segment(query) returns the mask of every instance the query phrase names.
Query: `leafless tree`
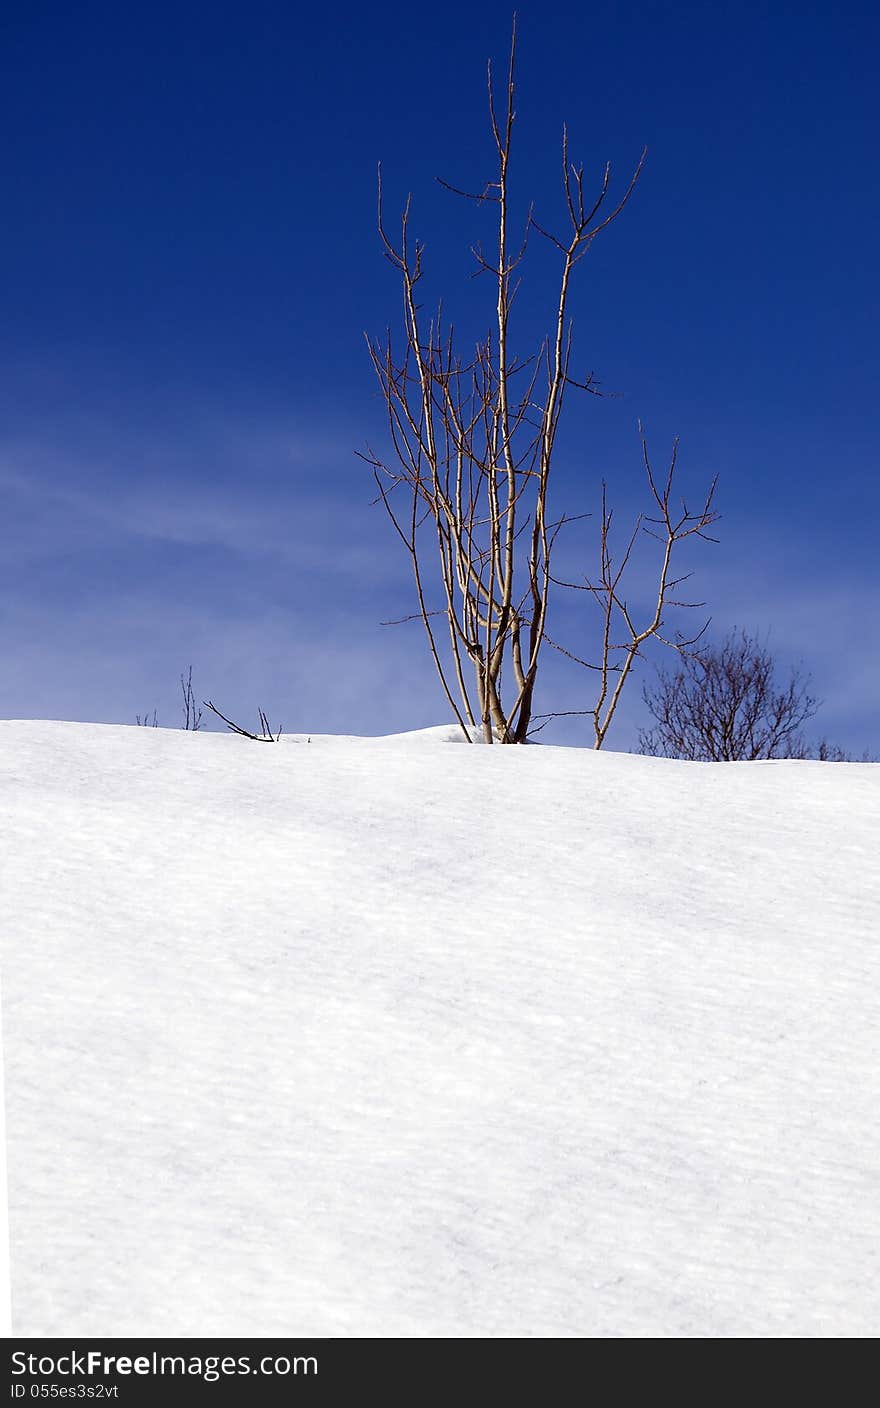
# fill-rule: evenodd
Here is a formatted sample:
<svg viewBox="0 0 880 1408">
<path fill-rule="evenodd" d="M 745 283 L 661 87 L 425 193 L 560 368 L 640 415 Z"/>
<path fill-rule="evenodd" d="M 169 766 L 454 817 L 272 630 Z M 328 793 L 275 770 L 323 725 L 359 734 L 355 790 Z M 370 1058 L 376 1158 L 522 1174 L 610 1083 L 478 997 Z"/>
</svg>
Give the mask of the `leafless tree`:
<svg viewBox="0 0 880 1408">
<path fill-rule="evenodd" d="M 152 716 L 145 713 L 144 715 L 136 714 L 136 726 L 158 728 L 158 721 L 157 712 L 154 708 Z"/>
<path fill-rule="evenodd" d="M 852 762 L 856 761 L 876 764 L 880 759 L 868 749 L 864 750 L 859 758 L 855 758 L 853 754 L 837 745 L 831 743 L 824 738 L 819 741 L 815 754 L 816 760 L 826 762 Z"/>
<path fill-rule="evenodd" d="M 531 208 L 519 238 L 511 230 L 509 179 L 514 121 L 515 24 L 503 102 L 496 101 L 491 63 L 488 72 L 489 119 L 497 163 L 495 178 L 477 193 L 440 183 L 479 205 L 494 205 L 496 221 L 491 255 L 474 246 L 478 273 L 490 275 L 495 292 L 494 329 L 463 359 L 441 307 L 428 319 L 419 301 L 425 246 L 410 233 L 411 198 L 406 201 L 398 240 L 389 235 L 384 218 L 380 167 L 378 225 L 384 253 L 401 279 L 405 330 L 401 351 L 391 337 L 367 342 L 387 410 L 391 448 L 390 463 L 369 449 L 364 457 L 373 469 L 379 496 L 411 563 L 418 610 L 406 620 L 421 620 L 448 704 L 468 739 L 482 734 L 487 742 L 524 743 L 533 729 L 534 699 L 540 656 L 547 636 L 554 545 L 563 526 L 584 515 L 553 514 L 549 494 L 558 427 L 568 389 L 598 392 L 593 373 L 574 374 L 569 299 L 573 273 L 599 233 L 615 220 L 631 196 L 647 153 L 643 152 L 621 198 L 610 203 L 610 164 L 606 167 L 593 200 L 585 192 L 583 168 L 570 162 L 566 130 L 562 137 L 562 184 L 569 225 L 562 237 L 539 225 Z M 629 672 L 647 638 L 660 634 L 677 584 L 669 568 L 673 546 L 685 536 L 703 534 L 715 519 L 711 490 L 700 511 L 677 514 L 672 507 L 673 458 L 664 487 L 656 484 L 645 452 L 645 465 L 658 516 L 653 522 L 665 544 L 655 613 L 640 626 L 634 621 L 622 589 L 622 574 L 646 519 L 640 521 L 618 566 L 611 560 L 611 516 L 603 489 L 600 575 L 582 585 L 603 607 L 605 629 L 597 669 L 601 686 L 593 713 L 597 748 L 603 742 Z M 560 268 L 550 333 L 534 356 L 522 358 L 513 351 L 511 315 L 531 234 L 539 235 L 558 253 Z M 440 604 L 435 606 L 431 587 L 439 576 Z M 579 656 L 558 645 L 574 661 Z"/>
<path fill-rule="evenodd" d="M 801 732 L 802 726 L 817 712 L 818 702 L 809 692 L 809 678 L 792 668 L 786 683 L 778 683 L 776 665 L 767 647 L 746 631 L 733 631 L 721 643 L 692 654 L 683 654 L 674 672 L 660 671 L 657 685 L 643 689 L 644 699 L 656 725 L 640 734 L 640 753 L 701 761 L 727 761 L 783 758 L 802 759 L 810 756 L 810 749 Z"/>
</svg>

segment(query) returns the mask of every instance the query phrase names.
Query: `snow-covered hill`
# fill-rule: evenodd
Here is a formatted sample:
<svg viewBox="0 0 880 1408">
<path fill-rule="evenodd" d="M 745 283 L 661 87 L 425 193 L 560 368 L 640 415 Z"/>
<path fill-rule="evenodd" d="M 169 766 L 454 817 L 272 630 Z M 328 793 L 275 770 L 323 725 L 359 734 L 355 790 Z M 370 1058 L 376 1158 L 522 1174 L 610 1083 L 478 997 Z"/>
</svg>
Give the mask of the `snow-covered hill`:
<svg viewBox="0 0 880 1408">
<path fill-rule="evenodd" d="M 349 1337 L 875 1337 L 880 1331 L 880 766 L 797 763 L 702 765 L 562 749 L 449 746 L 454 729 L 385 740 L 315 738 L 266 746 L 219 734 L 35 722 L 0 724 L 0 898 L 14 1330 L 23 1335 L 327 1335 Z"/>
</svg>

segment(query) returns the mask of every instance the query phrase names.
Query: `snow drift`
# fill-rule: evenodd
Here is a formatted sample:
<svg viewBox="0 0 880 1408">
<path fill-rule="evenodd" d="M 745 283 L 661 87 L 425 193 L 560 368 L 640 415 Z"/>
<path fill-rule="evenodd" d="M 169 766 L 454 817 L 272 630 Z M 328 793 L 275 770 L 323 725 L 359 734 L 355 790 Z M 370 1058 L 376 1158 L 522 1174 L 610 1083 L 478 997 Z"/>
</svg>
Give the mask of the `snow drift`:
<svg viewBox="0 0 880 1408">
<path fill-rule="evenodd" d="M 2 967 L 14 1330 L 19 1335 L 463 1337 L 875 1337 L 880 1331 L 880 997 L 878 987 L 880 766 L 801 763 L 703 765 L 555 748 L 446 747 L 454 729 L 392 739 L 284 739 L 275 747 L 217 734 L 29 721 L 0 724 Z"/>
</svg>

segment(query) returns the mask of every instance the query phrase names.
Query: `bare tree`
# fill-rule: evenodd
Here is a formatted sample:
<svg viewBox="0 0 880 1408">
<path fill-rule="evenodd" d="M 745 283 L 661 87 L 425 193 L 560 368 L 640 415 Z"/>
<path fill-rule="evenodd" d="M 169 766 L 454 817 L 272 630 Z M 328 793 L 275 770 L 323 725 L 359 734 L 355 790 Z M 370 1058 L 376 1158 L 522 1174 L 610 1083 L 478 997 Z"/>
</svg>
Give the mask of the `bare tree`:
<svg viewBox="0 0 880 1408">
<path fill-rule="evenodd" d="M 144 715 L 136 714 L 136 726 L 158 728 L 158 723 L 157 710 L 153 709 L 152 717 L 146 713 Z"/>
<path fill-rule="evenodd" d="M 880 759 L 868 749 L 864 750 L 859 758 L 855 758 L 853 754 L 837 745 L 831 743 L 824 738 L 819 741 L 815 753 L 816 760 L 824 762 L 851 762 L 858 761 L 864 763 L 877 763 Z"/>
<path fill-rule="evenodd" d="M 489 117 L 497 164 L 495 178 L 477 193 L 440 183 L 479 206 L 495 206 L 496 230 L 491 255 L 474 246 L 478 273 L 490 275 L 495 291 L 494 329 L 463 359 L 441 307 L 428 319 L 419 301 L 425 247 L 410 234 L 411 197 L 406 203 L 397 242 L 385 227 L 380 167 L 378 226 L 384 253 L 401 278 L 405 334 L 401 352 L 391 338 L 367 341 L 387 412 L 392 452 L 390 464 L 369 449 L 363 457 L 372 466 L 379 496 L 411 563 L 418 610 L 405 620 L 421 620 L 445 696 L 467 738 L 481 734 L 487 742 L 524 743 L 531 732 L 539 660 L 547 635 L 552 553 L 562 526 L 583 515 L 553 514 L 549 494 L 558 428 L 567 390 L 598 391 L 592 372 L 573 374 L 569 297 L 574 270 L 599 234 L 620 215 L 637 182 L 646 154 L 644 150 L 619 201 L 609 204 L 610 165 L 606 165 L 595 199 L 585 193 L 583 168 L 570 162 L 566 130 L 562 139 L 562 184 L 569 226 L 561 237 L 539 225 L 531 208 L 518 239 L 511 230 L 509 179 L 514 121 L 515 23 L 503 104 L 496 102 L 491 63 L 488 72 Z M 645 462 L 665 548 L 655 614 L 640 627 L 633 621 L 620 584 L 642 521 L 617 567 L 610 554 L 611 515 L 603 490 L 600 580 L 583 583 L 605 610 L 605 631 L 598 669 L 601 681 L 598 700 L 594 714 L 596 747 L 603 743 L 625 682 L 645 640 L 661 631 L 664 611 L 677 584 L 670 572 L 671 549 L 682 537 L 703 532 L 714 520 L 711 490 L 700 512 L 674 514 L 671 497 L 675 455 L 664 488 L 656 486 L 645 452 Z M 532 232 L 546 240 L 561 260 L 551 331 L 535 355 L 521 358 L 512 348 L 511 312 L 519 285 L 519 272 Z M 440 604 L 435 606 L 431 586 L 439 577 Z M 612 637 L 623 626 L 623 645 Z"/>
<path fill-rule="evenodd" d="M 746 631 L 733 631 L 721 643 L 692 654 L 683 654 L 675 672 L 660 671 L 657 685 L 645 688 L 642 694 L 656 726 L 640 733 L 639 753 L 702 761 L 758 760 L 779 758 L 802 759 L 811 755 L 800 728 L 817 712 L 818 702 L 809 692 L 809 678 L 792 668 L 786 683 L 778 683 L 776 665 L 767 647 Z"/>
</svg>

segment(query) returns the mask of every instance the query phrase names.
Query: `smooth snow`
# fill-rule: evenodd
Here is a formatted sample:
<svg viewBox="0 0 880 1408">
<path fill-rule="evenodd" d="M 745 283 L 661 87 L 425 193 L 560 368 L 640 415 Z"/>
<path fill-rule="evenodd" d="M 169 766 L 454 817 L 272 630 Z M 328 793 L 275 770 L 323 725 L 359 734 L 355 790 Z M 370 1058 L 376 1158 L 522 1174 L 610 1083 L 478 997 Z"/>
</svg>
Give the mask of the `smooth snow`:
<svg viewBox="0 0 880 1408">
<path fill-rule="evenodd" d="M 656 1337 L 875 1337 L 880 1331 L 880 1001 L 878 989 L 880 766 L 815 763 L 694 764 L 558 748 L 447 748 L 455 728 L 385 740 L 292 738 L 270 747 L 228 735 L 75 724 L 0 723 L 0 891 L 14 1332 L 29 1336 Z"/>
</svg>

